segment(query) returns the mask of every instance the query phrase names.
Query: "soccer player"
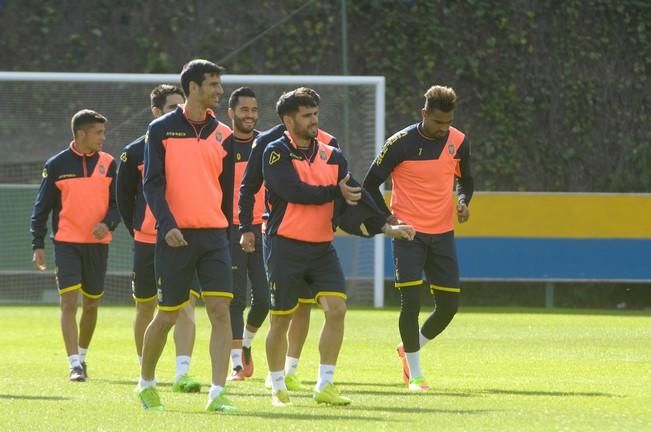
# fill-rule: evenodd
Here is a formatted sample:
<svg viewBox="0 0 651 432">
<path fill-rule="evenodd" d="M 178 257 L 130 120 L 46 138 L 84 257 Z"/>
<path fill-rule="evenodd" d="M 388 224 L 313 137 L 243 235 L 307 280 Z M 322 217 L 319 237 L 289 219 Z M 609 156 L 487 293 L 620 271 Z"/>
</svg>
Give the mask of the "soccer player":
<svg viewBox="0 0 651 432">
<path fill-rule="evenodd" d="M 263 184 L 262 163 L 262 155 L 268 144 L 282 137 L 286 130 L 285 125 L 281 123 L 258 135 L 253 144 L 241 185 L 238 203 L 242 250 L 248 253 L 252 253 L 261 247 L 258 241 L 257 246 L 253 227 L 254 207 L 261 205 L 261 189 Z M 288 342 L 284 368 L 286 385 L 289 390 L 296 391 L 305 389 L 297 373 L 300 356 L 309 330 L 310 314 L 312 306 L 315 302 L 312 287 L 306 286 L 300 294 L 298 307 L 292 315 L 288 333 Z M 318 140 L 332 147 L 338 147 L 337 141 L 335 137 L 318 128 L 317 136 Z M 317 92 L 309 88 L 302 88 L 304 92 L 310 95 L 319 106 L 320 97 Z M 262 239 L 263 253 L 266 261 L 267 249 L 267 235 L 263 232 Z M 271 380 L 268 375 L 265 385 L 271 389 Z"/>
<path fill-rule="evenodd" d="M 287 333 L 293 312 L 297 309 L 300 290 L 311 282 L 317 291 L 316 297 L 323 307 L 325 320 L 319 343 L 320 356 L 319 377 L 313 397 L 317 402 L 338 405 L 349 405 L 351 400 L 340 395 L 333 383 L 335 366 L 343 338 L 344 320 L 346 310 L 343 272 L 332 242 L 334 236 L 332 226 L 334 200 L 342 196 L 352 204 L 361 198 L 360 189 L 345 185 L 348 179 L 347 164 L 341 152 L 316 140 L 319 108 L 313 97 L 302 89 L 282 94 L 276 105 L 276 110 L 287 130 L 282 137 L 268 145 L 263 154 L 263 174 L 268 193 L 268 202 L 270 209 L 267 231 L 269 246 L 267 265 L 271 294 L 271 323 L 266 343 L 267 358 L 272 382 L 272 405 L 284 406 L 290 403 L 284 377 L 283 360 L 287 345 Z"/>
<path fill-rule="evenodd" d="M 107 119 L 98 112 L 85 109 L 74 114 L 71 121 L 73 140 L 67 149 L 55 155 L 46 161 L 31 220 L 33 262 L 36 270 L 46 271 L 44 247 L 48 216 L 52 211 L 52 230 L 57 283 L 60 296 L 61 327 L 70 370 L 69 381 L 86 381 L 88 376 L 85 358 L 96 326 L 99 303 L 104 291 L 104 280 L 107 268 L 108 246 L 112 238 L 112 232 L 120 222 L 114 194 L 115 163 L 113 157 L 101 151 L 104 143 Z M 78 326 L 76 319 L 79 291 L 82 295 L 82 312 Z"/>
<path fill-rule="evenodd" d="M 156 219 L 158 230 L 155 255 L 155 267 L 159 308 L 154 318 L 145 331 L 141 372 L 138 388 L 139 397 L 145 409 L 163 410 L 156 387 L 155 370 L 169 331 L 176 321 L 180 310 L 189 302 L 191 280 L 196 271 L 201 284 L 202 295 L 211 324 L 210 351 L 212 371 L 212 385 L 209 392 L 206 410 L 227 412 L 237 410 L 225 396 L 224 387 L 228 370 L 229 353 L 232 340 L 229 307 L 233 294 L 228 232 L 232 185 L 223 186 L 226 152 L 222 144 L 231 134 L 230 128 L 215 119 L 213 110 L 223 93 L 221 81 L 222 67 L 206 60 L 196 59 L 185 64 L 181 73 L 181 83 L 187 101 L 175 110 L 154 120 L 149 126 L 145 142 L 144 195 Z"/>
<path fill-rule="evenodd" d="M 133 297 L 136 303 L 136 315 L 134 321 L 134 334 L 139 363 L 142 364 L 142 347 L 145 330 L 153 318 L 156 307 L 157 290 L 154 269 L 154 253 L 156 238 L 155 220 L 144 198 L 142 186 L 144 167 L 144 147 L 145 137 L 142 136 L 125 147 L 120 156 L 121 161 L 116 180 L 116 198 L 121 217 L 130 234 L 134 237 L 134 248 L 132 282 Z M 185 392 L 199 392 L 202 385 L 188 375 L 195 338 L 194 305 L 199 292 L 193 289 L 188 305 L 181 309 L 174 331 L 174 339 L 176 350 L 176 375 L 172 387 L 172 391 Z M 177 86 L 162 84 L 153 89 L 150 95 L 151 111 L 155 118 L 172 111 L 185 101 L 183 91 Z"/>
<path fill-rule="evenodd" d="M 470 163 L 470 142 L 461 131 L 452 127 L 456 103 L 456 95 L 452 87 L 432 86 L 425 94 L 425 105 L 421 111 L 422 121 L 407 127 L 390 137 L 369 169 L 364 185 L 391 222 L 403 221 L 414 226 L 417 234 L 411 243 L 400 239 L 393 240 L 393 249 L 395 268 L 395 287 L 400 290 L 401 304 L 399 327 L 402 342 L 397 349 L 403 365 L 403 379 L 411 391 L 427 391 L 429 387 L 420 366 L 420 349 L 442 332 L 452 320 L 458 309 L 460 292 L 459 273 L 453 231 L 455 209 L 459 223 L 465 223 L 469 217 L 468 207 L 473 193 L 474 185 Z M 434 310 L 419 329 L 420 296 L 424 281 L 422 277 L 423 272 L 435 302 Z M 379 187 L 390 175 L 392 180 L 391 211 L 387 208 Z M 455 207 L 453 195 L 456 180 L 457 202 Z"/>
<path fill-rule="evenodd" d="M 268 192 L 267 200 L 270 210 L 267 228 L 268 244 L 267 266 L 271 295 L 271 323 L 266 342 L 266 349 L 272 384 L 272 406 L 287 406 L 290 402 L 284 375 L 283 360 L 287 347 L 287 333 L 292 315 L 298 307 L 300 293 L 311 284 L 315 290 L 315 297 L 323 309 L 326 318 L 319 342 L 320 360 L 319 373 L 313 396 L 316 402 L 334 405 L 349 405 L 351 400 L 340 395 L 333 382 L 336 363 L 343 338 L 346 307 L 345 282 L 343 272 L 332 242 L 334 238 L 333 223 L 335 200 L 342 197 L 348 205 L 355 205 L 361 199 L 361 188 L 347 185 L 349 178 L 347 163 L 340 150 L 317 140 L 319 106 L 312 95 L 302 87 L 282 95 L 276 104 L 276 110 L 287 130 L 282 137 L 268 145 L 263 154 L 263 173 Z M 396 235 L 409 235 L 397 229 Z"/>
<path fill-rule="evenodd" d="M 259 133 L 255 128 L 258 118 L 258 109 L 256 96 L 253 90 L 247 87 L 241 87 L 232 92 L 229 98 L 228 114 L 232 124 L 233 134 L 223 143 L 234 165 L 233 187 L 238 189 L 233 191 L 233 224 L 230 230 L 231 252 L 233 271 L 233 299 L 230 305 L 230 312 L 233 340 L 231 350 L 232 373 L 228 379 L 234 381 L 239 381 L 252 376 L 254 367 L 251 349 L 253 340 L 258 330 L 266 318 L 269 310 L 269 292 L 261 249 L 259 247 L 248 253 L 243 251 L 240 245 L 239 221 L 237 209 L 239 196 L 238 191 L 245 170 L 254 139 Z M 262 216 L 264 212 L 264 191 L 260 190 L 256 195 L 251 228 L 256 242 L 260 247 L 262 240 Z M 248 312 L 245 326 L 243 317 L 247 296 L 247 275 L 251 282 L 251 307 Z"/>
</svg>

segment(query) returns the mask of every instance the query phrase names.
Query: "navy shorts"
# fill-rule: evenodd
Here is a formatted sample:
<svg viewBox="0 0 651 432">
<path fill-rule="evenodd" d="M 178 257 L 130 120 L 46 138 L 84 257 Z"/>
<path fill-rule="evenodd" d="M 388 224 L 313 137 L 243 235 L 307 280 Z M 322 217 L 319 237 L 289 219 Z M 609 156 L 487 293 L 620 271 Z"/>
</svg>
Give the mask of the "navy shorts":
<svg viewBox="0 0 651 432">
<path fill-rule="evenodd" d="M 252 228 L 255 238 L 255 251 L 251 253 L 247 253 L 243 251 L 239 242 L 241 235 L 237 226 L 232 227 L 230 235 L 233 282 L 233 293 L 236 298 L 241 299 L 242 303 L 246 303 L 247 291 L 247 276 L 251 283 L 253 296 L 264 296 L 268 298 L 269 294 L 266 274 L 262 250 L 261 225 L 253 225 Z"/>
<path fill-rule="evenodd" d="M 158 300 L 159 306 L 162 310 L 176 310 L 185 306 L 189 300 L 190 291 L 195 271 L 201 286 L 202 296 L 218 296 L 232 298 L 232 282 L 230 248 L 226 229 L 181 229 L 188 246 L 174 248 L 169 246 L 160 232 L 158 234 L 155 253 L 155 268 Z"/>
<path fill-rule="evenodd" d="M 132 289 L 133 298 L 138 302 L 145 302 L 157 299 L 157 292 L 155 272 L 155 245 L 153 244 L 134 241 L 133 252 Z M 197 299 L 200 295 L 201 291 L 197 276 L 194 275 L 190 291 Z"/>
<path fill-rule="evenodd" d="M 292 313 L 298 306 L 300 296 L 306 292 L 313 292 L 315 299 L 321 296 L 332 295 L 346 298 L 345 289 L 345 278 L 335 249 L 331 242 L 313 243 L 294 240 L 275 235 L 267 238 L 270 244 L 267 266 L 269 279 L 271 307 L 271 314 L 280 315 Z"/>
<path fill-rule="evenodd" d="M 441 234 L 426 234 L 418 232 L 412 241 L 404 240 L 393 240 L 393 248 L 395 279 L 395 287 L 400 288 L 423 285 L 423 272 L 433 294 L 435 290 L 460 293 L 458 262 L 454 238 L 454 231 Z"/>
<path fill-rule="evenodd" d="M 56 269 L 55 271 L 58 289 L 60 294 L 80 289 L 84 296 L 95 299 L 100 298 L 104 292 L 104 281 L 107 269 L 108 253 L 108 244 L 79 244 L 54 242 L 54 253 Z"/>
<path fill-rule="evenodd" d="M 299 293 L 298 302 L 308 304 L 315 304 L 316 300 L 315 298 L 316 292 L 312 286 L 304 286 L 302 285 L 299 289 Z M 267 274 L 267 278 L 269 281 L 269 274 L 268 263 L 271 250 L 271 242 L 268 236 L 264 233 L 262 234 L 263 252 L 263 257 Z"/>
</svg>

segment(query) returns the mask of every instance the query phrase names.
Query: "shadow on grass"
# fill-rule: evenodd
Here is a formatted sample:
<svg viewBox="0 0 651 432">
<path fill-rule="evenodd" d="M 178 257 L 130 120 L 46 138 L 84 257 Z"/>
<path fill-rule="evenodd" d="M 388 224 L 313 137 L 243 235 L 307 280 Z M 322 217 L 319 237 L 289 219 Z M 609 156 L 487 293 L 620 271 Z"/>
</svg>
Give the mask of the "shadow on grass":
<svg viewBox="0 0 651 432">
<path fill-rule="evenodd" d="M 645 317 L 649 317 L 650 314 L 648 310 L 628 310 L 606 309 L 585 309 L 563 308 L 557 308 L 511 307 L 493 307 L 469 306 L 462 309 L 459 313 L 478 313 L 501 314 L 533 314 L 556 315 L 585 315 L 608 316 L 614 316 L 629 317 L 634 316 Z"/>
<path fill-rule="evenodd" d="M 573 397 L 571 396 L 580 397 L 600 397 L 621 398 L 626 397 L 623 395 L 600 392 L 576 392 L 566 391 L 568 392 L 560 391 L 530 391 L 516 390 L 494 389 L 486 389 L 475 392 L 479 394 L 507 394 L 527 396 L 541 396 L 545 397 L 554 396 Z"/>
<path fill-rule="evenodd" d="M 93 378 L 93 382 L 98 382 L 115 385 L 125 385 L 134 386 L 134 387 L 138 384 L 138 380 L 137 379 L 127 380 L 113 380 L 97 378 Z M 162 384 L 157 383 L 157 386 Z M 162 385 L 165 386 L 165 384 Z"/>
<path fill-rule="evenodd" d="M 472 415 L 502 412 L 505 410 L 479 409 L 439 409 L 433 408 L 411 407 L 405 407 L 403 406 L 399 407 L 391 406 L 393 407 L 379 406 L 360 406 L 356 405 L 347 407 L 347 409 L 356 410 L 385 412 L 406 413 L 423 414 L 427 413 L 434 414 L 451 414 Z"/>
<path fill-rule="evenodd" d="M 350 389 L 342 388 L 342 394 L 352 394 L 384 396 L 398 396 L 419 398 L 428 397 L 437 397 L 441 396 L 452 397 L 477 397 L 477 395 L 472 392 L 437 391 L 436 390 L 432 390 L 425 392 L 410 392 L 405 389 L 404 386 L 395 386 L 395 391 L 363 390 Z"/>
<path fill-rule="evenodd" d="M 336 381 L 336 386 L 353 386 L 374 387 L 378 387 L 397 388 L 404 387 L 404 385 L 393 382 L 387 383 L 369 382 Z"/>
<path fill-rule="evenodd" d="M 33 400 L 69 400 L 72 399 L 68 397 L 56 396 L 38 396 L 22 395 L 0 394 L 0 399 L 10 399 Z"/>
<path fill-rule="evenodd" d="M 104 379 L 98 378 L 100 379 L 93 378 L 93 382 L 100 382 L 108 384 L 117 385 L 125 385 L 134 386 L 138 385 L 138 379 L 124 380 L 116 380 Z M 170 387 L 171 389 L 172 383 L 170 382 L 157 382 L 156 385 L 159 389 L 161 387 L 163 388 Z"/>
<path fill-rule="evenodd" d="M 231 417 L 253 417 L 278 420 L 278 419 L 289 420 L 321 421 L 325 419 L 350 420 L 376 421 L 387 422 L 393 421 L 382 417 L 375 417 L 352 415 L 346 415 L 344 411 L 351 407 L 326 407 L 332 409 L 327 413 L 331 415 L 324 416 L 322 413 L 310 414 L 303 414 L 292 412 L 306 408 L 302 406 L 291 407 L 280 408 L 272 412 L 246 411 L 242 411 L 228 414 L 199 411 L 174 410 L 166 409 L 165 412 L 173 412 L 187 414 L 207 415 L 212 416 L 218 415 L 220 416 L 225 415 Z"/>
</svg>

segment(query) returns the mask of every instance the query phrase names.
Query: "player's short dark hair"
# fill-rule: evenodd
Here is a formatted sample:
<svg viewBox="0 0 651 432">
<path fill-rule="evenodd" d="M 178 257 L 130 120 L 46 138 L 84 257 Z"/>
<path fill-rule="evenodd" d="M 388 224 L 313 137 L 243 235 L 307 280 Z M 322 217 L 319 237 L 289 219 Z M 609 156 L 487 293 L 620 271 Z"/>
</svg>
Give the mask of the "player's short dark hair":
<svg viewBox="0 0 651 432">
<path fill-rule="evenodd" d="M 249 97 L 256 98 L 256 94 L 251 88 L 247 87 L 240 87 L 233 91 L 230 95 L 228 103 L 229 108 L 235 109 L 239 102 L 239 97 Z"/>
<path fill-rule="evenodd" d="M 87 109 L 82 109 L 73 115 L 71 122 L 71 127 L 73 138 L 78 130 L 84 129 L 97 123 L 107 123 L 107 118 L 101 114 L 93 110 Z"/>
<path fill-rule="evenodd" d="M 282 94 L 276 104 L 276 111 L 282 122 L 282 120 L 284 115 L 295 113 L 301 106 L 310 107 L 315 107 L 319 106 L 320 98 L 317 92 L 312 89 L 304 87 L 300 87 L 296 89 Z"/>
<path fill-rule="evenodd" d="M 450 87 L 440 86 L 436 85 L 429 88 L 424 95 L 426 100 L 424 109 L 429 112 L 433 112 L 435 109 L 446 113 L 452 111 L 456 108 L 456 92 Z"/>
<path fill-rule="evenodd" d="M 185 96 L 181 88 L 175 85 L 165 84 L 161 84 L 156 87 L 151 91 L 150 95 L 150 99 L 151 107 L 154 108 L 154 107 L 162 110 L 164 107 L 168 96 L 173 94 L 177 94 L 183 97 Z"/>
<path fill-rule="evenodd" d="M 187 97 L 189 93 L 190 82 L 195 82 L 200 86 L 204 80 L 206 75 L 214 75 L 221 76 L 225 70 L 225 68 L 207 60 L 201 59 L 194 59 L 184 65 L 181 72 L 181 84 L 183 91 Z"/>
</svg>

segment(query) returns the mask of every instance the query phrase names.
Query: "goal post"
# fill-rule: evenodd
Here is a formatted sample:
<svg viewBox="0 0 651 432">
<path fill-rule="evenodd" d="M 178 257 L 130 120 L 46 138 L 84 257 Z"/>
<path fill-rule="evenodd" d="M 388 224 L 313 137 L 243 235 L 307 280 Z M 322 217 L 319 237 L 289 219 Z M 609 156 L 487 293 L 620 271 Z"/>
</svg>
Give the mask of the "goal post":
<svg viewBox="0 0 651 432">
<path fill-rule="evenodd" d="M 29 248 L 29 218 L 43 162 L 49 157 L 64 148 L 70 140 L 69 123 L 72 114 L 81 108 L 92 108 L 106 115 L 109 120 L 105 150 L 117 158 L 120 149 L 142 134 L 151 119 L 148 96 L 153 86 L 162 83 L 179 83 L 178 74 L 83 73 L 49 72 L 0 72 L 0 91 L 7 98 L 0 105 L 0 151 L 4 155 L 0 165 L 0 183 L 2 227 L 12 217 L 11 223 L 0 230 L 0 255 L 9 258 L 0 268 L 5 283 L 0 284 L 0 302 L 22 300 L 5 298 L 8 291 L 21 291 L 16 287 L 5 289 L 4 285 L 22 284 L 20 277 L 25 277 L 30 285 L 46 285 L 35 281 L 39 275 L 24 266 L 31 261 L 23 247 Z M 361 181 L 373 159 L 384 144 L 385 114 L 385 78 L 380 76 L 257 75 L 226 75 L 222 77 L 226 96 L 238 86 L 251 86 L 257 95 L 260 111 L 258 129 L 263 130 L 278 123 L 274 110 L 275 102 L 282 92 L 304 85 L 312 87 L 321 95 L 320 127 L 336 136 L 348 160 L 351 173 Z M 352 281 L 371 281 L 370 291 L 361 301 L 379 307 L 384 306 L 384 291 L 385 239 L 380 235 L 371 240 L 338 236 L 336 241 L 349 286 Z M 110 249 L 109 275 L 125 278 L 130 271 L 130 238 L 120 234 Z M 222 100 L 216 114 L 222 122 L 229 123 L 225 111 L 226 102 Z M 50 290 L 55 284 L 51 277 L 47 283 Z M 14 202 L 30 208 L 15 208 Z M 124 297 L 124 288 L 120 288 L 120 300 Z M 352 286 L 353 291 L 363 289 Z M 50 269 L 54 262 L 49 259 Z"/>
</svg>

